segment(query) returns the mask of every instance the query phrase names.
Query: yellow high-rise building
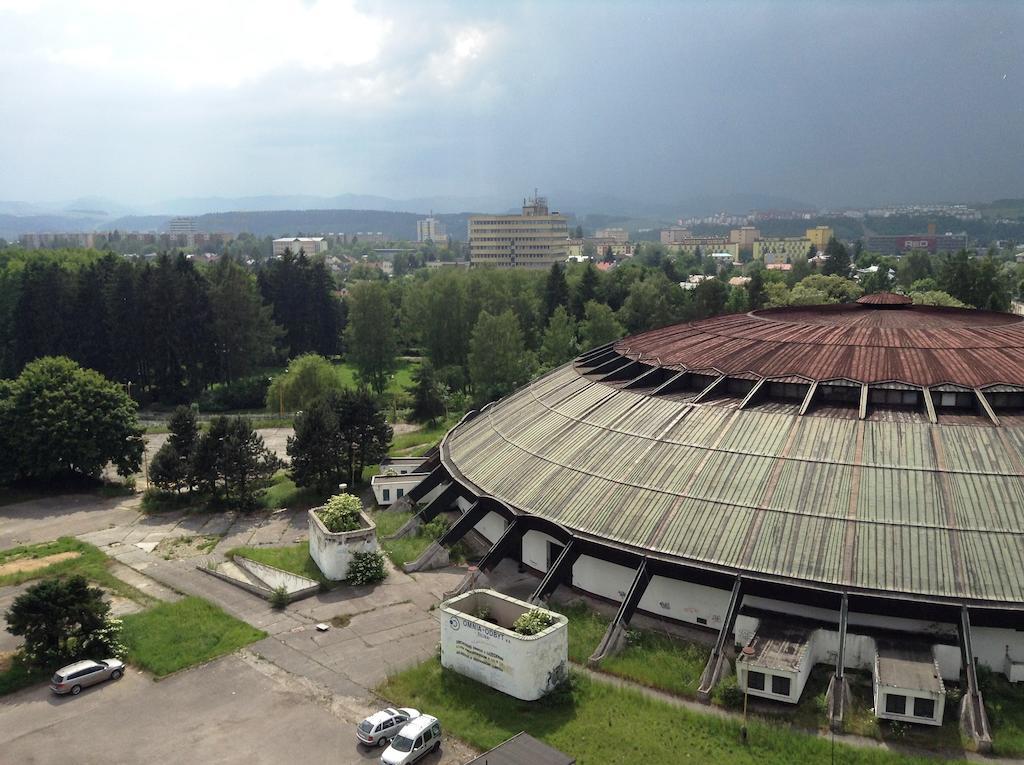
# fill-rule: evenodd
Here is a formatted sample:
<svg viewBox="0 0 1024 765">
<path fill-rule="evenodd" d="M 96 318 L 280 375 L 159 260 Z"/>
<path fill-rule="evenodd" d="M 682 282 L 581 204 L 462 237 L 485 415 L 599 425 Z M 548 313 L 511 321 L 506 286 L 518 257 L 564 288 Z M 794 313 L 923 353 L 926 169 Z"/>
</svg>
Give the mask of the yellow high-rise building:
<svg viewBox="0 0 1024 765">
<path fill-rule="evenodd" d="M 552 263 L 565 261 L 567 254 L 568 229 L 566 216 L 549 212 L 546 198 L 536 197 L 531 200 L 524 200 L 522 215 L 476 215 L 469 218 L 469 235 L 470 257 L 472 264 L 499 267 L 550 268 Z"/>
<path fill-rule="evenodd" d="M 819 252 L 823 252 L 829 240 L 834 236 L 834 232 L 832 228 L 828 226 L 818 226 L 806 230 L 806 237 L 815 247 Z"/>
</svg>

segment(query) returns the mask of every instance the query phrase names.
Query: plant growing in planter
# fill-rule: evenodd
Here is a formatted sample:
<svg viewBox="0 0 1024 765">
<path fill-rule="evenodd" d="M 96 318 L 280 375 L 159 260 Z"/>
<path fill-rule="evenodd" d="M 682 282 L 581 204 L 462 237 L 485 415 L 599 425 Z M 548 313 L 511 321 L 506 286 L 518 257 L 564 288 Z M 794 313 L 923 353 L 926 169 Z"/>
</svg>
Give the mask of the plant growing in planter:
<svg viewBox="0 0 1024 765">
<path fill-rule="evenodd" d="M 546 613 L 538 609 L 534 609 L 523 614 L 514 621 L 513 625 L 513 629 L 516 633 L 524 635 L 534 635 L 540 633 L 555 623 L 555 619 Z"/>
<path fill-rule="evenodd" d="M 359 498 L 353 494 L 343 493 L 332 497 L 319 512 L 319 516 L 325 527 L 332 533 L 348 532 L 361 528 L 360 514 L 362 504 Z"/>
</svg>

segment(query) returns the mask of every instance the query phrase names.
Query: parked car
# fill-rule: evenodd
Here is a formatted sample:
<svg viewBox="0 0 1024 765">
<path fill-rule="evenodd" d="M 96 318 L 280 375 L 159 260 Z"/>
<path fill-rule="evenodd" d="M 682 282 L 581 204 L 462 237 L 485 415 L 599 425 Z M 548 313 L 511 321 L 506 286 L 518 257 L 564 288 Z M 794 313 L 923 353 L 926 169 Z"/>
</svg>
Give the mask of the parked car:
<svg viewBox="0 0 1024 765">
<path fill-rule="evenodd" d="M 406 724 L 392 740 L 390 744 L 381 757 L 381 765 L 407 765 L 416 762 L 424 756 L 437 750 L 441 744 L 441 727 L 437 718 L 429 715 L 423 714 Z"/>
<path fill-rule="evenodd" d="M 411 708 L 387 708 L 373 714 L 362 721 L 357 727 L 356 733 L 360 742 L 372 746 L 383 746 L 396 736 L 403 726 L 411 720 L 420 716 L 419 711 Z"/>
<path fill-rule="evenodd" d="M 109 659 L 102 661 L 85 660 L 77 662 L 62 668 L 53 675 L 50 686 L 51 690 L 58 694 L 67 694 L 78 695 L 84 687 L 90 686 L 106 680 L 116 680 L 123 676 L 125 667 L 124 663 L 117 659 Z"/>
</svg>

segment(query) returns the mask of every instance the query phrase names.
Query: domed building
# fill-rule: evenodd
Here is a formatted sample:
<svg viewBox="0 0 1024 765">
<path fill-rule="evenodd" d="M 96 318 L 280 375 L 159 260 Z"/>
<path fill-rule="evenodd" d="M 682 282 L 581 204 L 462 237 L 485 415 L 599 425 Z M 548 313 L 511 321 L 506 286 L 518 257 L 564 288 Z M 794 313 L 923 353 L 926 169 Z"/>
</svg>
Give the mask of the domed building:
<svg viewBox="0 0 1024 765">
<path fill-rule="evenodd" d="M 1024 321 L 1016 315 L 914 305 L 900 295 L 871 295 L 853 304 L 769 309 L 660 328 L 595 349 L 459 422 L 424 466 L 409 499 L 422 502 L 424 518 L 452 508 L 462 513 L 443 541 L 449 544 L 473 528 L 493 545 L 479 566 L 485 571 L 509 557 L 539 574 L 538 601 L 562 584 L 621 604 L 617 624 L 624 627 L 636 610 L 719 632 L 701 690 L 709 694 L 735 644 L 748 646 L 736 662 L 739 680 L 751 694 L 795 702 L 813 663 L 832 663 L 839 681 L 848 667 L 872 670 L 879 686 L 900 667 L 908 687 L 876 701 L 881 715 L 918 722 L 941 722 L 942 679 L 965 682 L 965 712 L 984 735 L 985 724 L 974 675 L 976 662 L 1016 680 L 1024 679 Z"/>
</svg>

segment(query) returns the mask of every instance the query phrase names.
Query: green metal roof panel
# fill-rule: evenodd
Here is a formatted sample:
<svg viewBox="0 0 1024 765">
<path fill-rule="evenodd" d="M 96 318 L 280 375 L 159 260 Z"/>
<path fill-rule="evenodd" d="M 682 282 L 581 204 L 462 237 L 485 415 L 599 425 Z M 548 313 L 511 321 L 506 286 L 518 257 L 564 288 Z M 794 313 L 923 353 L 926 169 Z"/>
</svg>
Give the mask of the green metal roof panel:
<svg viewBox="0 0 1024 765">
<path fill-rule="evenodd" d="M 708 406 L 642 395 L 587 380 L 570 367 L 562 367 L 454 429 L 445 442 L 445 459 L 478 489 L 524 511 L 548 518 L 580 532 L 689 561 L 828 585 L 994 601 L 1024 601 L 1024 428 L 860 421 Z"/>
</svg>

